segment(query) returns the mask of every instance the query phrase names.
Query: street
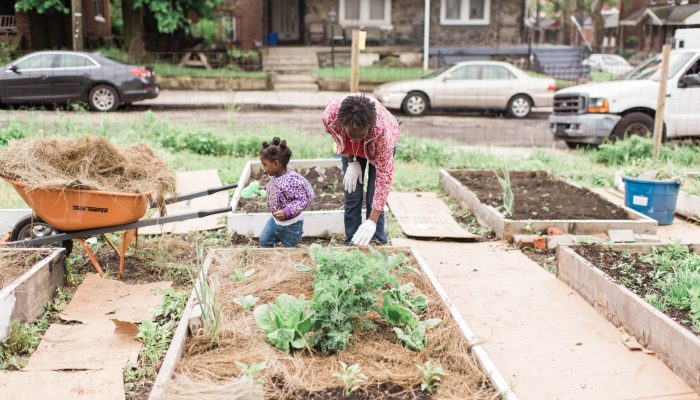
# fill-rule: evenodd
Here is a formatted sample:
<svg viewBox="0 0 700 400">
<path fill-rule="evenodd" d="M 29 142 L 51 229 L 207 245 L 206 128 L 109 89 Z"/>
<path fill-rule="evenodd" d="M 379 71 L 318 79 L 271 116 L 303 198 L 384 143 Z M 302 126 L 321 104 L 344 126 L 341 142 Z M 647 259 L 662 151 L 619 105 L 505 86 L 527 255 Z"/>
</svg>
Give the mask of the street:
<svg viewBox="0 0 700 400">
<path fill-rule="evenodd" d="M 451 114 L 443 113 L 419 117 L 409 117 L 398 113 L 402 121 L 403 134 L 434 139 L 451 140 L 460 145 L 485 145 L 515 147 L 548 147 L 566 148 L 563 143 L 554 141 L 547 125 L 547 113 L 536 113 L 530 118 L 522 120 L 507 118 L 498 114 L 460 113 Z M 292 109 L 276 110 L 223 108 L 225 109 L 197 109 L 193 110 L 181 109 L 151 110 L 154 114 L 171 122 L 214 126 L 219 125 L 228 125 L 240 129 L 258 129 L 264 125 L 272 125 L 288 127 L 310 132 L 323 133 L 321 121 L 322 109 Z M 53 124 L 69 122 L 100 124 L 104 122 L 121 123 L 139 120 L 144 112 L 151 108 L 145 106 L 133 106 L 127 109 L 112 113 L 103 113 L 72 111 L 14 110 L 0 109 L 0 125 L 13 121 L 32 121 L 36 123 Z"/>
</svg>

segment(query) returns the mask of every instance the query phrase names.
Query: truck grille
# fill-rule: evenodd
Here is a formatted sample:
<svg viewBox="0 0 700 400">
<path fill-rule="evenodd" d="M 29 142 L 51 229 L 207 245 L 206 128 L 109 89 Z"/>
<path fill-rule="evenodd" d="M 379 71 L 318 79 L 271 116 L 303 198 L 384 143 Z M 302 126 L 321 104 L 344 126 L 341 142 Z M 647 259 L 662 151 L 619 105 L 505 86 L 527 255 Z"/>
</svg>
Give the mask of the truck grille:
<svg viewBox="0 0 700 400">
<path fill-rule="evenodd" d="M 577 114 L 585 110 L 585 98 L 582 96 L 574 94 L 563 94 L 559 95 L 555 95 L 554 100 L 554 114 Z"/>
</svg>

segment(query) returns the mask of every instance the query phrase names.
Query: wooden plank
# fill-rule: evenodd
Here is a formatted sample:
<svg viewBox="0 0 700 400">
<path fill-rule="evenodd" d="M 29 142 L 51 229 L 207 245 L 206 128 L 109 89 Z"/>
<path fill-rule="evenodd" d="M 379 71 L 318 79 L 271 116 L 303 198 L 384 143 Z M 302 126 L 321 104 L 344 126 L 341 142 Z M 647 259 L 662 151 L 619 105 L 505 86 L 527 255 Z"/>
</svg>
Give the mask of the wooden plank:
<svg viewBox="0 0 700 400">
<path fill-rule="evenodd" d="M 388 198 L 388 205 L 404 233 L 409 236 L 417 237 L 471 239 L 476 239 L 480 237 L 467 231 L 455 221 L 448 206 L 433 192 L 411 193 L 391 192 Z"/>
<path fill-rule="evenodd" d="M 602 315 L 616 326 L 622 327 L 644 347 L 657 353 L 665 364 L 695 390 L 700 392 L 700 339 L 688 330 L 623 286 L 613 282 L 610 277 L 567 246 L 560 246 L 558 250 L 557 277 L 575 290 Z M 601 250 L 615 250 L 639 253 L 649 253 L 654 246 L 646 245 L 615 245 L 595 247 Z"/>
</svg>

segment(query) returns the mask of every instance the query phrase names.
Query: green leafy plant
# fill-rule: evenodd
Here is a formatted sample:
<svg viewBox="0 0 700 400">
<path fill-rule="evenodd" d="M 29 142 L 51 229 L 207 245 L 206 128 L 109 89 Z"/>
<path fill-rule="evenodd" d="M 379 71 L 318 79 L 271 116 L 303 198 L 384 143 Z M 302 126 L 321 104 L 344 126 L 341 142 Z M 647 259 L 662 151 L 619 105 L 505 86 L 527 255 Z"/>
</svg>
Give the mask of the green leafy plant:
<svg viewBox="0 0 700 400">
<path fill-rule="evenodd" d="M 441 367 L 433 365 L 431 360 L 422 365 L 416 364 L 416 366 L 422 373 L 421 390 L 425 392 L 432 393 L 437 389 L 441 382 L 442 377 L 446 375 L 445 371 Z"/>
<path fill-rule="evenodd" d="M 442 321 L 439 319 L 428 319 L 430 320 L 420 321 L 412 324 L 406 325 L 403 328 L 397 327 L 392 328 L 398 339 L 402 341 L 407 348 L 414 351 L 421 351 L 425 349 L 427 345 L 427 330 L 438 326 Z"/>
<path fill-rule="evenodd" d="M 250 199 L 258 197 L 263 199 L 267 197 L 267 192 L 263 189 L 261 189 L 259 181 L 252 181 L 241 193 L 241 197 L 245 199 Z"/>
<path fill-rule="evenodd" d="M 386 296 L 392 300 L 406 307 L 415 313 L 420 314 L 426 310 L 428 303 L 427 298 L 423 295 L 419 294 L 414 296 L 412 293 L 414 286 L 411 282 L 403 285 L 398 288 L 393 288 L 383 291 L 382 296 Z"/>
<path fill-rule="evenodd" d="M 235 282 L 239 282 L 244 280 L 248 278 L 253 275 L 256 271 L 255 269 L 251 269 L 244 271 L 236 270 L 228 276 L 230 277 L 228 278 Z"/>
<path fill-rule="evenodd" d="M 314 293 L 311 306 L 315 314 L 313 344 L 324 353 L 332 353 L 346 348 L 356 327 L 369 325 L 367 313 L 377 310 L 377 291 L 386 286 L 398 286 L 398 280 L 391 273 L 405 262 L 405 256 L 401 255 L 391 258 L 387 254 L 379 252 L 364 253 L 358 250 L 340 251 L 313 245 L 309 251 L 314 262 L 318 267 L 313 285 Z"/>
<path fill-rule="evenodd" d="M 17 124 L 12 123 L 7 126 L 0 129 L 0 146 L 5 146 L 12 140 L 17 140 L 25 138 L 25 133 L 21 126 Z"/>
<path fill-rule="evenodd" d="M 259 298 L 253 295 L 244 295 L 246 296 L 241 296 L 234 298 L 234 302 L 239 305 L 246 310 L 251 310 L 258 300 L 259 302 Z"/>
<path fill-rule="evenodd" d="M 340 361 L 341 372 L 333 373 L 333 376 L 341 380 L 344 387 L 344 396 L 349 397 L 354 391 L 358 390 L 362 383 L 366 382 L 367 376 L 361 372 L 361 367 L 357 364 L 353 364 L 349 366 L 344 362 Z"/>
<path fill-rule="evenodd" d="M 313 323 L 313 312 L 309 310 L 308 303 L 303 296 L 296 298 L 287 294 L 282 294 L 276 298 L 274 303 L 261 305 L 256 308 L 254 312 L 256 323 L 265 333 L 267 340 L 276 347 L 288 353 L 292 350 L 297 349 L 302 349 L 308 346 L 306 336 L 311 330 Z"/>
<path fill-rule="evenodd" d="M 8 336 L 0 343 L 0 371 L 12 367 L 18 369 L 22 367 L 18 356 L 27 354 L 37 346 L 40 340 L 38 334 L 42 331 L 39 327 L 33 324 L 26 324 L 20 323 L 17 319 L 11 323 Z"/>
<path fill-rule="evenodd" d="M 254 362 L 249 365 L 245 363 L 239 361 L 235 361 L 235 363 L 239 368 L 243 377 L 250 380 L 258 383 L 262 383 L 262 379 L 255 376 L 260 372 L 263 371 L 267 366 L 266 362 Z"/>
<path fill-rule="evenodd" d="M 513 214 L 514 206 L 514 201 L 515 201 L 508 169 L 503 165 L 502 170 L 503 179 L 500 177 L 497 172 L 494 172 L 498 180 L 503 192 L 503 207 L 505 217 L 509 217 Z"/>
</svg>

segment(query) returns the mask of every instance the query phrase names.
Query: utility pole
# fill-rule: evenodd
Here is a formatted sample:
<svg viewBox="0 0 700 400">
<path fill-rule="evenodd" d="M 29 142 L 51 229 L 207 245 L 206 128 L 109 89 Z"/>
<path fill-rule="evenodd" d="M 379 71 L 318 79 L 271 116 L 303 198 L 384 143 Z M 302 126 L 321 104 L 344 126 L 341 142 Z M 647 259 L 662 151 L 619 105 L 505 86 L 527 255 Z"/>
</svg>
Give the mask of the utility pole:
<svg viewBox="0 0 700 400">
<path fill-rule="evenodd" d="M 74 51 L 83 51 L 83 25 L 82 4 L 82 0 L 71 0 L 72 4 L 71 8 L 72 20 L 72 43 Z"/>
</svg>

